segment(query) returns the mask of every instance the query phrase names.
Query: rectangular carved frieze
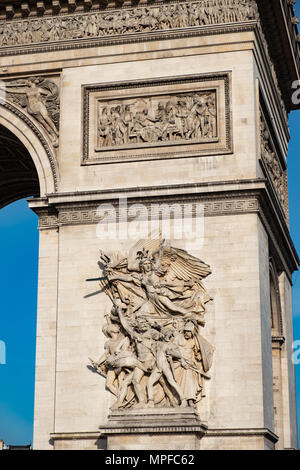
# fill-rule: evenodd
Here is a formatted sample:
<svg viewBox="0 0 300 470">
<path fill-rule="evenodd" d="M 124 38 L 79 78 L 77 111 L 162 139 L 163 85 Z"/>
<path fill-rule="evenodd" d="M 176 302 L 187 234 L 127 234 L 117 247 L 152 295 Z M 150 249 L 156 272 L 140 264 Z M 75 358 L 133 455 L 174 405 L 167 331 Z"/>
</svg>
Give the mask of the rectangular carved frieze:
<svg viewBox="0 0 300 470">
<path fill-rule="evenodd" d="M 236 23 L 254 20 L 258 18 L 257 6 L 255 0 L 203 0 L 196 2 L 170 3 L 156 5 L 138 6 L 100 12 L 80 13 L 40 18 L 31 18 L 24 20 L 17 19 L 10 22 L 0 20 L 0 47 L 12 47 L 37 43 L 46 43 L 51 42 L 101 38 L 151 32 L 228 23 Z M 59 0 L 52 0 L 53 13 L 57 15 L 61 8 Z M 38 1 L 36 5 L 38 14 L 42 14 L 45 10 L 46 2 Z M 76 8 L 76 2 L 69 0 L 69 6 L 71 10 Z M 7 12 L 8 16 L 12 17 L 14 13 Z M 88 0 L 84 4 L 89 5 Z"/>
<path fill-rule="evenodd" d="M 260 145 L 261 149 L 260 154 L 261 163 L 264 171 L 271 183 L 283 208 L 286 217 L 288 218 L 288 199 L 286 179 L 287 179 L 287 173 L 286 168 L 284 168 L 278 154 L 274 139 L 271 134 L 267 121 L 261 108 L 260 113 Z"/>
<path fill-rule="evenodd" d="M 216 91 L 185 93 L 170 95 L 161 95 L 150 97 L 103 101 L 98 101 L 98 124 L 97 135 L 98 147 L 95 151 L 101 151 L 116 147 L 134 147 L 154 145 L 158 143 L 165 145 L 179 145 L 188 141 L 206 141 L 217 140 Z"/>
<path fill-rule="evenodd" d="M 83 90 L 83 163 L 103 163 L 178 157 L 218 154 L 231 152 L 231 124 L 230 109 L 229 74 L 217 74 L 212 76 L 190 76 L 122 83 L 85 86 Z"/>
</svg>

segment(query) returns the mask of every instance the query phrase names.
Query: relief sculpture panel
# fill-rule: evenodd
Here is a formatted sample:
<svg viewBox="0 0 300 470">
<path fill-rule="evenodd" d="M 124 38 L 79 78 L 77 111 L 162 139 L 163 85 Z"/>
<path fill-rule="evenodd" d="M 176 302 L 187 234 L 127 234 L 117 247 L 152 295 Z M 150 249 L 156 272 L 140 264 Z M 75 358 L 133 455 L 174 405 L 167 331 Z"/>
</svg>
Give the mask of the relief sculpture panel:
<svg viewBox="0 0 300 470">
<path fill-rule="evenodd" d="M 120 35 L 125 35 L 200 26 L 247 21 L 257 19 L 257 6 L 254 0 L 206 0 L 199 2 L 192 2 L 146 6 L 138 6 L 131 8 L 84 14 L 62 15 L 52 18 L 26 19 L 9 22 L 0 22 L 0 46 L 4 47 L 73 40 L 102 38 Z"/>
<path fill-rule="evenodd" d="M 119 101 L 99 102 L 98 111 L 98 141 L 99 147 L 108 147 L 124 145 L 145 144 L 158 142 L 167 143 L 173 142 L 177 145 L 182 141 L 208 139 L 217 138 L 216 105 L 216 92 L 211 92 L 203 93 L 187 93 L 179 95 L 165 95 L 148 98 L 130 99 Z"/>
<path fill-rule="evenodd" d="M 103 163 L 166 158 L 172 158 L 205 154 L 229 153 L 232 149 L 231 134 L 230 89 L 229 90 L 230 74 L 218 74 L 214 76 L 186 76 L 148 81 L 114 84 L 93 85 L 84 87 L 83 94 L 83 164 Z"/>
<path fill-rule="evenodd" d="M 117 253 L 108 254 L 100 251 L 99 266 L 102 272 L 100 280 L 101 290 L 110 298 L 112 305 L 110 313 L 106 315 L 103 332 L 107 339 L 103 353 L 98 360 L 90 359 L 92 369 L 106 378 L 106 388 L 116 397 L 112 408 L 169 407 L 194 407 L 205 395 L 205 382 L 210 379 L 209 371 L 212 365 L 214 348 L 201 334 L 201 330 L 205 325 L 206 304 L 212 300 L 202 281 L 212 272 L 209 265 L 185 251 L 171 246 L 160 238 L 155 240 L 140 240 L 124 255 Z"/>
<path fill-rule="evenodd" d="M 261 159 L 263 167 L 266 173 L 270 179 L 275 189 L 276 193 L 283 208 L 285 212 L 286 216 L 288 216 L 288 205 L 287 186 L 286 182 L 287 178 L 287 171 L 283 167 L 276 150 L 275 145 L 270 132 L 265 118 L 261 109 L 260 116 L 260 124 L 261 146 Z"/>
<path fill-rule="evenodd" d="M 25 111 L 29 117 L 39 124 L 51 140 L 53 147 L 58 147 L 59 133 L 60 100 L 59 91 L 59 83 L 58 78 L 50 78 L 34 76 L 26 78 L 8 80 L 0 84 L 0 92 L 5 93 L 5 99 Z"/>
</svg>

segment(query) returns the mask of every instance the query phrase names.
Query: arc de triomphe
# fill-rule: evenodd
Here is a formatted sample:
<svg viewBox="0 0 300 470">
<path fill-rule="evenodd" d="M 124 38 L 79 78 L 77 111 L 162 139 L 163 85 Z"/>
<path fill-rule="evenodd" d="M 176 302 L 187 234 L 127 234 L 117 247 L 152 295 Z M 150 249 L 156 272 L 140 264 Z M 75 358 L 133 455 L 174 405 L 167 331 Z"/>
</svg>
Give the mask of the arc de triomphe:
<svg viewBox="0 0 300 470">
<path fill-rule="evenodd" d="M 29 206 L 38 214 L 40 235 L 34 440 L 35 449 L 284 449 L 297 447 L 295 388 L 292 348 L 291 276 L 300 262 L 289 234 L 287 178 L 288 113 L 300 106 L 292 98 L 292 85 L 299 77 L 298 23 L 291 0 L 122 1 L 114 3 L 104 0 L 3 0 L 0 7 L 0 175 L 0 206 L 30 195 Z M 190 228 L 178 237 L 183 221 Z"/>
</svg>

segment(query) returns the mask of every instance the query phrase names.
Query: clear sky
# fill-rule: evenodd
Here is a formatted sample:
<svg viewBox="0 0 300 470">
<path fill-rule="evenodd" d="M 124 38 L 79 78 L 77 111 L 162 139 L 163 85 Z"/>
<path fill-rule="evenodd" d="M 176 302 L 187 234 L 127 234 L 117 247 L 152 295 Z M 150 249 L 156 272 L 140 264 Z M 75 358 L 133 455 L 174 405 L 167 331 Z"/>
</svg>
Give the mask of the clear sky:
<svg viewBox="0 0 300 470">
<path fill-rule="evenodd" d="M 8 444 L 28 443 L 32 442 L 32 432 L 34 385 L 35 342 L 36 320 L 38 237 L 37 225 L 38 218 L 27 206 L 27 202 L 22 200 L 8 206 L 0 211 L 0 251 L 1 255 L 0 284 L 1 288 L 0 313 L 0 339 L 6 343 L 6 365 L 0 365 L 0 437 Z"/>
<path fill-rule="evenodd" d="M 22 200 L 8 206 L 0 211 L 0 249 L 1 257 L 0 284 L 1 288 L 0 313 L 0 341 L 4 341 L 6 345 L 6 365 L 1 364 L 1 351 L 0 354 L 0 436 L 7 444 L 26 444 L 32 442 L 34 387 L 35 342 L 36 320 L 37 274 L 38 245 L 37 216 L 27 208 L 27 202 Z M 288 166 L 290 205 L 290 226 L 292 237 L 299 254 L 300 253 L 300 111 L 290 113 L 290 122 L 291 140 L 289 149 Z M 295 272 L 293 282 L 294 338 L 300 341 L 300 274 Z M 298 413 L 298 428 L 300 437 L 300 364 L 295 366 Z M 296 13 L 300 18 L 300 4 L 296 8 Z"/>
</svg>

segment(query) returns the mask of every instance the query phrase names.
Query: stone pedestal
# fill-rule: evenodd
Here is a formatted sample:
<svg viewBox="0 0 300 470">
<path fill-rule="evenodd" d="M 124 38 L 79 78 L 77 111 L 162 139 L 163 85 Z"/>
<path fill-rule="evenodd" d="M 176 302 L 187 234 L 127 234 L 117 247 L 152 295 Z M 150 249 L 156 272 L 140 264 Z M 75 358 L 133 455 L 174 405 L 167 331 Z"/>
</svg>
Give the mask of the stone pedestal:
<svg viewBox="0 0 300 470">
<path fill-rule="evenodd" d="M 126 410 L 112 410 L 108 418 L 108 424 L 100 427 L 102 436 L 107 436 L 107 450 L 135 450 L 144 449 L 167 450 L 200 450 L 200 440 L 204 435 L 207 429 L 206 423 L 201 422 L 195 409 L 190 407 L 184 408 L 150 408 Z"/>
</svg>

